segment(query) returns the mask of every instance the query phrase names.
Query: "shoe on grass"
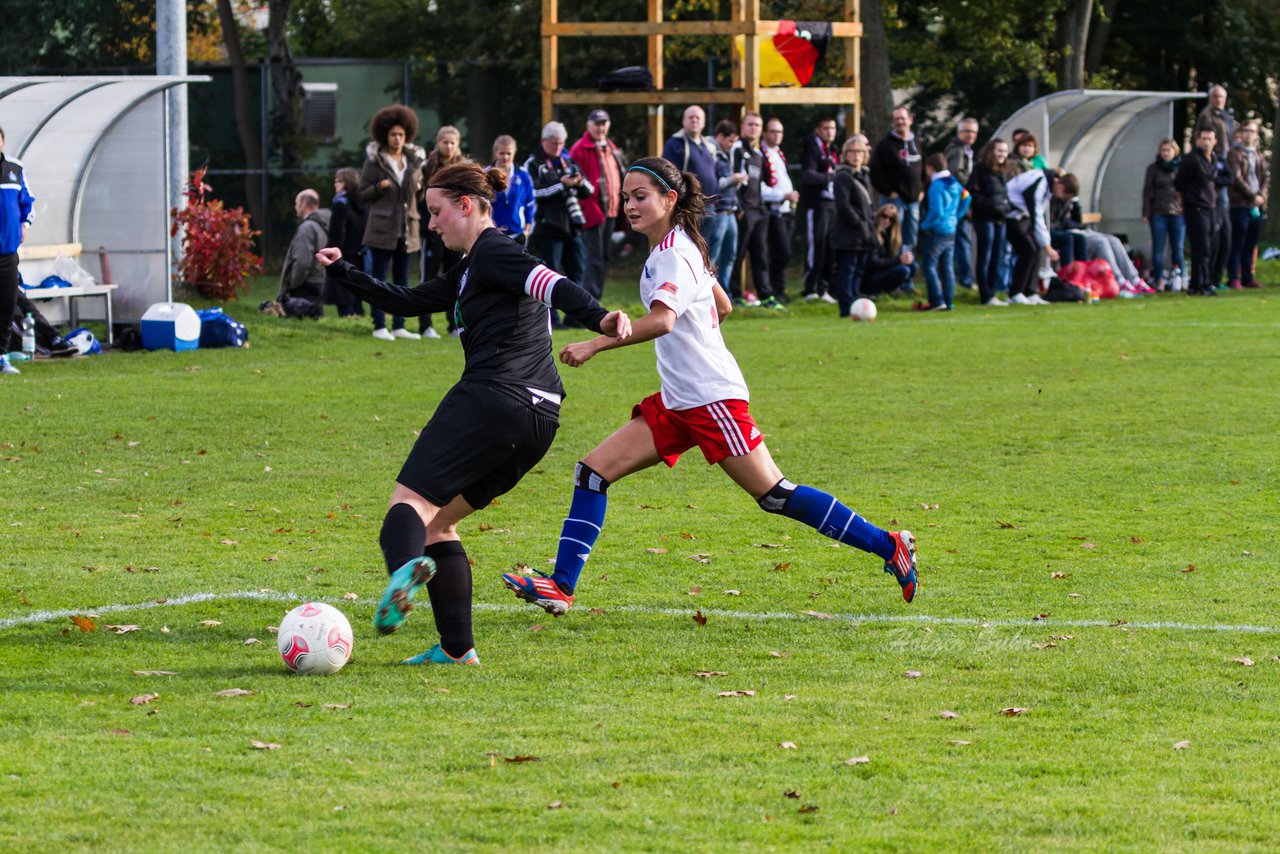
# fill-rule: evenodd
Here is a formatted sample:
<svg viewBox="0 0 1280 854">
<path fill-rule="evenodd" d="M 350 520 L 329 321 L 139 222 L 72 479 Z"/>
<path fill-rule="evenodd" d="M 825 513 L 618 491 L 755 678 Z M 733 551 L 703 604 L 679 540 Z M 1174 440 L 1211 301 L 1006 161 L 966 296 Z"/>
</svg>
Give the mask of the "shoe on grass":
<svg viewBox="0 0 1280 854">
<path fill-rule="evenodd" d="M 420 556 L 409 560 L 392 574 L 375 610 L 374 621 L 375 629 L 382 634 L 389 634 L 395 631 L 405 620 L 413 607 L 413 600 L 419 588 L 430 580 L 436 572 L 436 562 L 427 556 Z"/>
<path fill-rule="evenodd" d="M 441 337 L 437 331 L 432 327 L 428 326 L 421 332 L 421 337 L 427 339 L 440 339 Z"/>
<path fill-rule="evenodd" d="M 507 573 L 502 576 L 502 581 L 518 598 L 536 605 L 554 616 L 560 616 L 567 612 L 575 599 L 574 595 L 564 593 L 551 578 L 534 570 L 538 577 L 530 577 Z"/>
<path fill-rule="evenodd" d="M 16 375 L 20 374 L 20 371 L 10 363 L 8 356 L 4 354 L 0 354 L 0 375 Z"/>
<path fill-rule="evenodd" d="M 385 328 L 377 328 L 372 333 L 372 337 L 378 340 L 390 342 L 395 340 L 395 338 L 390 331 Z"/>
<path fill-rule="evenodd" d="M 783 312 L 787 310 L 785 305 L 771 295 L 759 303 L 761 307 Z"/>
<path fill-rule="evenodd" d="M 994 307 L 1003 307 L 1008 306 L 1009 303 L 999 297 L 994 296 L 982 304 L 985 306 Z"/>
<path fill-rule="evenodd" d="M 404 328 L 393 329 L 391 334 L 396 338 L 411 340 L 418 340 L 422 337 L 420 334 L 412 332 Z"/>
<path fill-rule="evenodd" d="M 894 577 L 901 587 L 904 600 L 909 603 L 913 601 L 918 586 L 916 537 L 906 530 L 889 533 L 896 546 L 894 556 L 885 562 L 884 571 Z"/>
<path fill-rule="evenodd" d="M 820 298 L 824 303 L 833 304 L 837 304 L 838 300 L 829 293 L 823 293 Z"/>
<path fill-rule="evenodd" d="M 480 665 L 479 660 L 474 647 L 456 659 L 443 650 L 440 644 L 436 644 L 427 651 L 403 660 L 400 664 L 407 665 L 442 664 L 471 665 Z"/>
</svg>

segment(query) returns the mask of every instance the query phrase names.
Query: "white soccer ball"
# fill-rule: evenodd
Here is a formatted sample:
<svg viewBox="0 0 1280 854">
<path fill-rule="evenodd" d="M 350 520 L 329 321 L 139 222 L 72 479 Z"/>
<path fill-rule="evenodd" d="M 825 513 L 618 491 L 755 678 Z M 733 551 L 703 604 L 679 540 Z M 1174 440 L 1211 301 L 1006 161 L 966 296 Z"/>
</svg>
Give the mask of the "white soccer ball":
<svg viewBox="0 0 1280 854">
<path fill-rule="evenodd" d="M 876 304 L 871 300 L 864 297 L 854 301 L 850 309 L 850 315 L 853 321 L 871 322 L 875 320 L 877 316 L 877 309 Z"/>
<path fill-rule="evenodd" d="M 289 669 L 302 674 L 328 675 L 335 673 L 345 665 L 352 654 L 353 634 L 349 621 L 338 609 L 323 603 L 308 602 L 297 607 L 288 613 L 281 622 L 277 634 L 278 649 L 282 660 Z"/>
</svg>

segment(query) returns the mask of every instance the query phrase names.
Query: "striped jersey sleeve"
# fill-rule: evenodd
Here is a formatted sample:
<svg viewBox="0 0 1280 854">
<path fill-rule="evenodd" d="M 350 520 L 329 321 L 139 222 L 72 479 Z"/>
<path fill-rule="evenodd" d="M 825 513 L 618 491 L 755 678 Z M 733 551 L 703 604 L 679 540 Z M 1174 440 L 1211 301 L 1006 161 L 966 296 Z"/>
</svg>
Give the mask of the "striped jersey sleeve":
<svg viewBox="0 0 1280 854">
<path fill-rule="evenodd" d="M 555 286 L 565 277 L 543 264 L 539 263 L 530 270 L 524 282 L 524 292 L 533 298 L 548 306 L 552 306 L 552 298 Z"/>
</svg>

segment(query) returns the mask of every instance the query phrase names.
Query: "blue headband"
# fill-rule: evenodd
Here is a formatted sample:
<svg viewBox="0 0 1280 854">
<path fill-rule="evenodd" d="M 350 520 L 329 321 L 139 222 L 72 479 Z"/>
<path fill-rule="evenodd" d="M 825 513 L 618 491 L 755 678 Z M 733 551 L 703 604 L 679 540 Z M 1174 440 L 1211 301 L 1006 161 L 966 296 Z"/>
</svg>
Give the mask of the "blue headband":
<svg viewBox="0 0 1280 854">
<path fill-rule="evenodd" d="M 639 170 L 643 171 L 651 175 L 658 180 L 661 185 L 665 188 L 667 192 L 678 192 L 671 188 L 668 184 L 659 174 L 645 167 L 637 165 L 632 165 L 627 171 L 629 172 Z"/>
</svg>

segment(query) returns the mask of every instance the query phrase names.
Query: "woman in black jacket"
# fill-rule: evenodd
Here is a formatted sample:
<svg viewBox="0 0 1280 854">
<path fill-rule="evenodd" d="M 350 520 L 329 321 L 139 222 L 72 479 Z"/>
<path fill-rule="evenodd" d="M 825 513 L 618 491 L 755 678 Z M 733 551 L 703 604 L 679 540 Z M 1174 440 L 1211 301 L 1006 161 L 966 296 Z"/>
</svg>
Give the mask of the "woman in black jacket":
<svg viewBox="0 0 1280 854">
<path fill-rule="evenodd" d="M 1142 198 L 1144 222 L 1149 223 L 1152 236 L 1152 267 L 1158 290 L 1182 290 L 1184 282 L 1181 269 L 1184 252 L 1185 222 L 1180 198 L 1174 187 L 1174 178 L 1181 161 L 1178 144 L 1172 139 L 1165 139 L 1159 145 L 1157 158 L 1146 170 Z M 1166 278 L 1162 259 L 1167 238 L 1171 249 L 1171 268 Z"/>
<path fill-rule="evenodd" d="M 861 285 L 869 252 L 875 245 L 875 206 L 872 201 L 872 190 L 866 164 L 868 149 L 856 135 L 845 142 L 842 152 L 842 163 L 837 167 L 834 182 L 835 217 L 830 236 L 830 244 L 836 255 L 837 271 L 835 288 L 840 318 L 848 318 L 853 302 L 861 297 Z"/>
<path fill-rule="evenodd" d="M 874 233 L 874 243 L 867 254 L 866 267 L 862 291 L 867 297 L 890 292 L 909 286 L 913 274 L 912 263 L 914 259 L 913 253 L 904 246 L 898 208 L 890 202 L 879 206 Z"/>
<path fill-rule="evenodd" d="M 1009 150 L 1008 142 L 996 137 L 985 145 L 976 159 L 968 188 L 972 198 L 970 210 L 973 216 L 976 239 L 975 277 L 979 287 L 980 301 L 983 305 L 998 306 L 1007 304 L 995 296 L 1006 245 L 1006 216 L 1012 209 L 1006 190 Z"/>
<path fill-rule="evenodd" d="M 367 221 L 368 211 L 358 197 L 359 172 L 352 168 L 338 169 L 335 175 L 335 195 L 332 202 L 327 247 L 341 248 L 343 260 L 368 273 L 363 237 Z M 324 292 L 324 303 L 336 305 L 339 317 L 364 316 L 363 302 L 331 277 L 326 277 Z"/>
</svg>

